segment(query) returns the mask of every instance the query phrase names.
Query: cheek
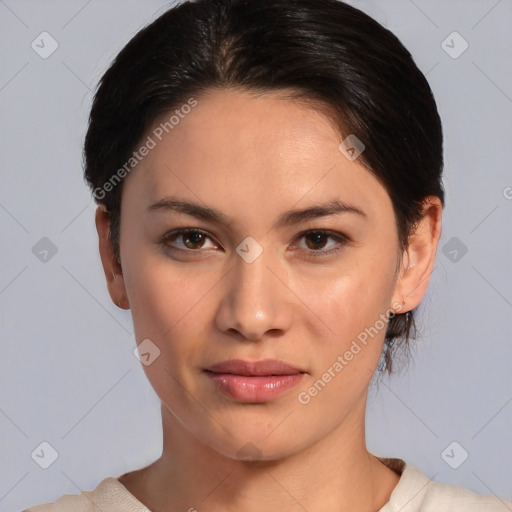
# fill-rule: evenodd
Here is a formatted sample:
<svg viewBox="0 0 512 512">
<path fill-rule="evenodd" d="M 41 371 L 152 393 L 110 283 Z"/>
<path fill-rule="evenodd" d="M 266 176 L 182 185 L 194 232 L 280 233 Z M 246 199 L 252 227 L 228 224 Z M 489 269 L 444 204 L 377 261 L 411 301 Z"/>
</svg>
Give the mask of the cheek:
<svg viewBox="0 0 512 512">
<path fill-rule="evenodd" d="M 198 311 L 201 311 L 203 300 L 205 303 L 208 291 L 216 282 L 211 275 L 194 273 L 189 269 L 177 267 L 171 271 L 166 263 L 158 263 L 148 257 L 145 262 L 141 259 L 127 284 L 127 291 L 130 302 L 137 340 L 154 337 L 163 341 L 173 336 L 177 331 L 181 331 L 184 327 L 191 328 L 195 324 L 189 324 L 189 319 L 193 317 L 197 318 Z"/>
<path fill-rule="evenodd" d="M 137 345 L 148 338 L 158 349 L 158 356 L 149 364 L 142 367 L 149 381 L 161 400 L 168 404 L 180 402 L 181 386 L 177 383 L 184 382 L 182 370 L 196 363 L 198 344 L 190 341 L 207 338 L 203 333 L 207 325 L 207 313 L 204 306 L 208 303 L 208 292 L 216 282 L 211 275 L 198 275 L 186 270 L 170 270 L 169 266 L 148 258 L 144 264 L 142 260 L 135 266 L 136 270 L 128 280 L 127 287 Z"/>
<path fill-rule="evenodd" d="M 308 404 L 308 412 L 312 417 L 324 414 L 325 408 L 336 404 L 336 411 L 332 413 L 336 418 L 341 419 L 366 390 L 381 357 L 387 325 L 387 320 L 390 310 L 388 304 L 392 294 L 393 276 L 381 272 L 380 279 L 376 279 L 375 274 L 361 271 L 352 273 L 341 277 L 315 281 L 315 293 L 309 295 L 316 300 L 311 306 L 321 321 L 313 321 L 307 328 L 310 333 L 316 328 L 318 329 L 308 351 L 311 355 L 311 374 L 301 389 L 298 398 L 300 404 Z"/>
<path fill-rule="evenodd" d="M 296 273 L 296 282 L 292 286 L 298 296 L 311 311 L 315 313 L 316 322 L 325 324 L 322 334 L 327 344 L 338 346 L 342 345 L 356 336 L 367 327 L 373 325 L 380 316 L 389 310 L 395 282 L 394 269 L 395 261 L 388 255 L 383 254 L 380 258 L 358 256 L 347 260 L 328 271 Z"/>
</svg>

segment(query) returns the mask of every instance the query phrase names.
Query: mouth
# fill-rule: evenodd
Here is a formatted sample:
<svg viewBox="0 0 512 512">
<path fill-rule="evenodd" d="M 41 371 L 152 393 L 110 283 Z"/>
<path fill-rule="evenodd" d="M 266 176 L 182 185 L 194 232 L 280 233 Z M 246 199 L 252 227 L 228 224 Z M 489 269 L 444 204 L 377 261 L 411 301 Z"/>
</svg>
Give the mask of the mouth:
<svg viewBox="0 0 512 512">
<path fill-rule="evenodd" d="M 221 391 L 224 395 L 236 401 L 246 403 L 261 403 L 269 401 L 299 384 L 306 372 L 284 362 L 275 360 L 250 361 L 236 360 L 231 360 L 218 363 L 205 370 L 206 375 L 213 381 L 217 389 Z"/>
</svg>

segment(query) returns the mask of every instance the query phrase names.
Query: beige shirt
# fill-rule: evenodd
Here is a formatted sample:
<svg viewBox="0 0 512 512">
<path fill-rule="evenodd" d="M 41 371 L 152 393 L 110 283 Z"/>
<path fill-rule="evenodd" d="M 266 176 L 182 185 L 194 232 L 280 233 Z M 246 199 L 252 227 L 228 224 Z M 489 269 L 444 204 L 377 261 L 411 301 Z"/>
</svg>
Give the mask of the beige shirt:
<svg viewBox="0 0 512 512">
<path fill-rule="evenodd" d="M 380 459 L 388 466 L 402 476 L 392 492 L 390 499 L 378 512 L 512 512 L 512 501 L 493 496 L 474 493 L 464 488 L 435 482 L 431 480 L 419 470 L 399 459 Z M 54 503 L 38 505 L 25 510 L 22 512 L 99 512 L 151 512 L 148 508 L 135 498 L 120 482 L 118 478 L 106 477 L 93 491 L 84 491 L 77 495 L 64 495 Z M 202 511 L 198 503 L 195 508 L 190 506 L 190 511 Z"/>
</svg>

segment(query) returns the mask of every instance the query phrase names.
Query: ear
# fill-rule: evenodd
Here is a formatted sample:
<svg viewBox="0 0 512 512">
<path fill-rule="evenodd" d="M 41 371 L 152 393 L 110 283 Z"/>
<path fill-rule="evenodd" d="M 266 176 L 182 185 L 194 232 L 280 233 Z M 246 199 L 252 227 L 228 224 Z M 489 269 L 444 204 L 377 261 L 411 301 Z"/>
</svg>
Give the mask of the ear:
<svg viewBox="0 0 512 512">
<path fill-rule="evenodd" d="M 437 196 L 429 196 L 424 200 L 422 217 L 409 238 L 409 245 L 403 256 L 400 270 L 393 296 L 392 309 L 397 313 L 404 313 L 418 307 L 426 293 L 435 264 L 436 253 L 442 229 L 442 202 Z"/>
<path fill-rule="evenodd" d="M 113 302 L 121 309 L 130 309 L 129 302 L 127 296 L 124 279 L 120 262 L 117 261 L 110 243 L 110 220 L 108 212 L 104 206 L 100 205 L 96 210 L 95 221 L 99 239 L 99 248 L 100 256 L 106 279 L 109 294 Z"/>
</svg>

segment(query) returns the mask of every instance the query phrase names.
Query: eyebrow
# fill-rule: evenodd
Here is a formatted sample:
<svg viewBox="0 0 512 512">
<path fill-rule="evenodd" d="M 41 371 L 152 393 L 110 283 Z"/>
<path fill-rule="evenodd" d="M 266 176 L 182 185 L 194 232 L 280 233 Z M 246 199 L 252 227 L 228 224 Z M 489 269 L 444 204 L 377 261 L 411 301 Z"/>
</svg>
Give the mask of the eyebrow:
<svg viewBox="0 0 512 512">
<path fill-rule="evenodd" d="M 351 213 L 366 218 L 366 213 L 355 205 L 348 204 L 337 199 L 329 202 L 301 209 L 296 209 L 285 212 L 279 216 L 273 227 L 276 228 L 294 225 L 304 221 L 334 215 L 345 213 Z M 172 197 L 167 197 L 151 205 L 147 209 L 148 213 L 155 212 L 167 212 L 171 211 L 189 215 L 198 219 L 228 226 L 231 224 L 231 220 L 223 213 L 215 209 Z"/>
</svg>

